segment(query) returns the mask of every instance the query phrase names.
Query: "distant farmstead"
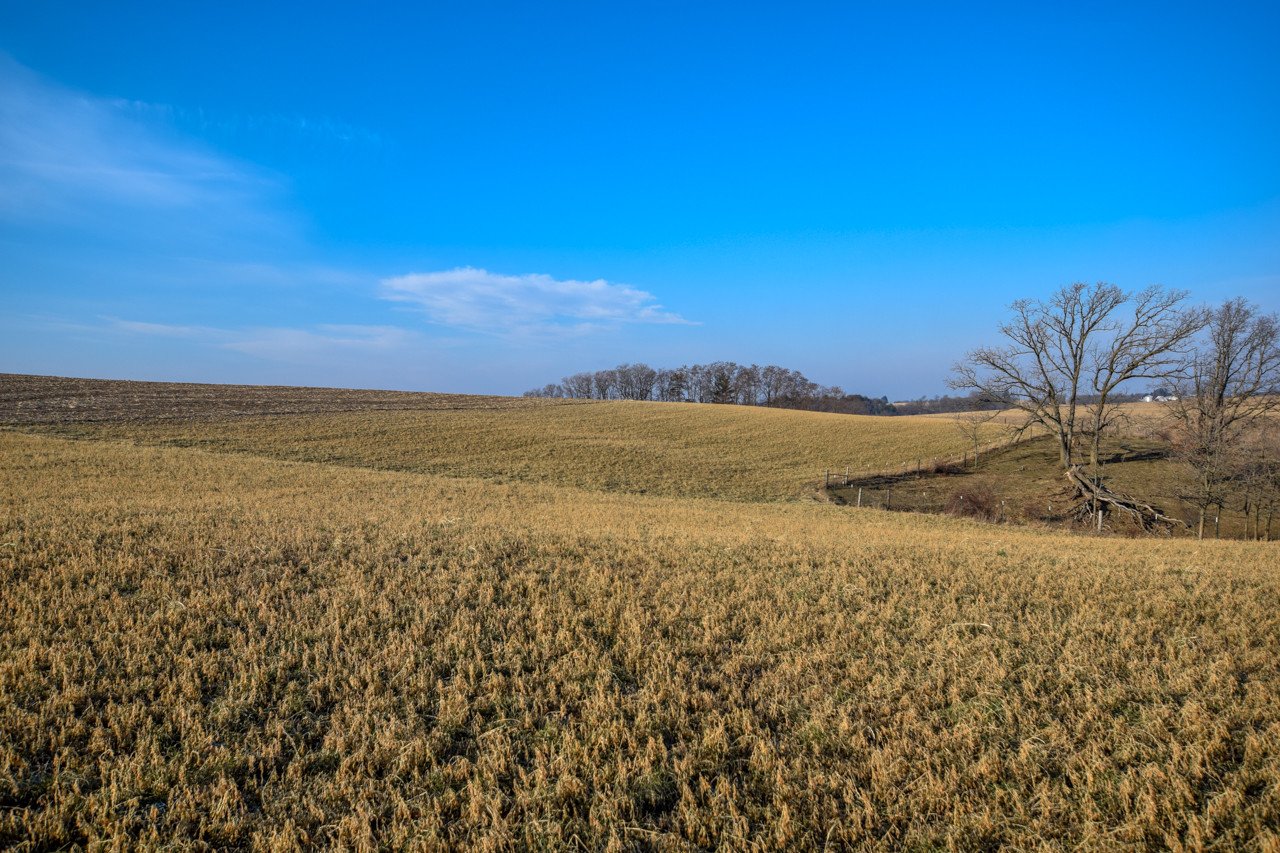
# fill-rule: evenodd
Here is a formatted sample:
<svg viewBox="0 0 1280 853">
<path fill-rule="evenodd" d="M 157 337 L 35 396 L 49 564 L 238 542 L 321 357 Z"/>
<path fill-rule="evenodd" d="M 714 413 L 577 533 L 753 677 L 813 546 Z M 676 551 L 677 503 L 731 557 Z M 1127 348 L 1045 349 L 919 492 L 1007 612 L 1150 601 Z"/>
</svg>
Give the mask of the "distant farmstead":
<svg viewBox="0 0 1280 853">
<path fill-rule="evenodd" d="M 1153 395 L 1149 394 L 1143 397 L 1143 402 L 1171 402 L 1178 401 L 1178 396 L 1174 395 Z"/>
</svg>

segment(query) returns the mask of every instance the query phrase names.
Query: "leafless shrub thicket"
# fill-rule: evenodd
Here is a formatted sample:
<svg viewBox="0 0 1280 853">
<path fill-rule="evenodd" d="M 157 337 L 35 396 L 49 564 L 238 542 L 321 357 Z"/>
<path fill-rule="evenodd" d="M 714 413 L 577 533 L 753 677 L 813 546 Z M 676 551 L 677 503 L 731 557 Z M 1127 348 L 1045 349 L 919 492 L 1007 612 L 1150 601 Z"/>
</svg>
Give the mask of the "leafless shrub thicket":
<svg viewBox="0 0 1280 853">
<path fill-rule="evenodd" d="M 989 484 L 976 483 L 962 486 L 955 489 L 948 498 L 945 510 L 948 514 L 994 522 L 1000 520 L 1001 501 Z"/>
</svg>

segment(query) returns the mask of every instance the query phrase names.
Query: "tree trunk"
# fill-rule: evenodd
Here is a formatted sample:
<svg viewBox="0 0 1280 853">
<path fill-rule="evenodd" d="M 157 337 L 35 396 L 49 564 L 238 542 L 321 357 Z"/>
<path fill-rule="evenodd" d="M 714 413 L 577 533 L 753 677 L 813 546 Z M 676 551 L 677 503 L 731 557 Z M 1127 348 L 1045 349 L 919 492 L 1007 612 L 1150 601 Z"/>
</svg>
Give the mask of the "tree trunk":
<svg viewBox="0 0 1280 853">
<path fill-rule="evenodd" d="M 1101 424 L 1099 418 L 1095 416 L 1094 429 L 1090 450 L 1090 455 L 1092 471 L 1095 486 L 1100 485 L 1100 464 L 1099 460 L 1100 452 L 1100 438 Z"/>
<path fill-rule="evenodd" d="M 1071 438 L 1061 433 L 1058 437 L 1058 447 L 1060 455 L 1060 462 L 1065 470 L 1069 471 L 1073 466 L 1073 461 L 1071 449 Z"/>
</svg>

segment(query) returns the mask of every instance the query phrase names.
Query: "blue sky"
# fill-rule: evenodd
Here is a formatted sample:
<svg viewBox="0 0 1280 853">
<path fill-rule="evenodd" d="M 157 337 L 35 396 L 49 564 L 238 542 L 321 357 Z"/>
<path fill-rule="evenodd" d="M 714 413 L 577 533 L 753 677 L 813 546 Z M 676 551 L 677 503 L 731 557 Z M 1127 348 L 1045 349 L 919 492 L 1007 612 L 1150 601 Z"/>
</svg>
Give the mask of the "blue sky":
<svg viewBox="0 0 1280 853">
<path fill-rule="evenodd" d="M 0 371 L 88 376 L 516 393 L 572 372 L 636 360 L 662 365 L 720 359 L 785 365 L 845 389 L 898 398 L 942 392 L 950 363 L 991 336 L 1008 302 L 1078 280 L 1185 288 L 1206 303 L 1237 295 L 1280 310 L 1280 13 L 1276 4 L 589 4 L 384 4 L 361 9 L 313 4 L 1 3 L 0 31 Z"/>
</svg>

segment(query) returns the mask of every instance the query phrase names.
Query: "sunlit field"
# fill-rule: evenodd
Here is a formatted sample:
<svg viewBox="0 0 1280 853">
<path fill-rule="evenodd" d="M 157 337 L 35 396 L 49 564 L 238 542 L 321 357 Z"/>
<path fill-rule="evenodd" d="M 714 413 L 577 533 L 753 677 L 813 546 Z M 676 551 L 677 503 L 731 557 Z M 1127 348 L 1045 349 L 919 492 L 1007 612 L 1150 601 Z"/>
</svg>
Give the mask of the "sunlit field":
<svg viewBox="0 0 1280 853">
<path fill-rule="evenodd" d="M 502 849 L 1093 848 L 1280 849 L 1280 549 L 1269 543 L 1112 538 L 832 505 L 804 490 L 825 466 L 877 467 L 964 450 L 962 436 L 938 418 L 880 419 L 691 405 L 525 403 L 492 408 L 220 417 L 170 421 L 16 424 L 0 433 L 0 844 L 23 846 Z"/>
<path fill-rule="evenodd" d="M 812 493 L 826 472 L 872 470 L 962 453 L 967 444 L 952 422 L 925 417 L 891 418 L 686 403 L 514 401 L 492 397 L 498 404 L 408 411 L 378 411 L 213 420 L 47 424 L 40 428 L 66 436 L 121 440 L 150 445 L 183 446 L 291 460 L 485 479 L 491 482 L 537 482 L 612 492 L 724 497 L 752 501 L 784 500 Z"/>
</svg>

